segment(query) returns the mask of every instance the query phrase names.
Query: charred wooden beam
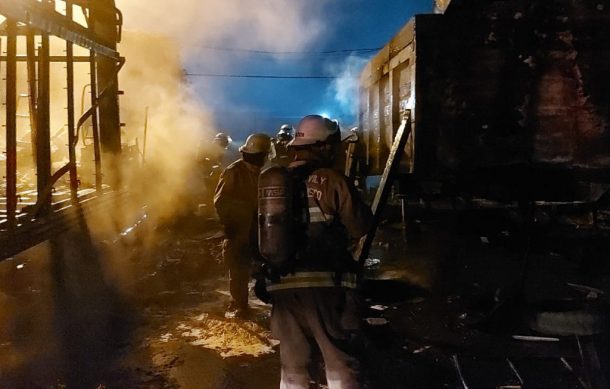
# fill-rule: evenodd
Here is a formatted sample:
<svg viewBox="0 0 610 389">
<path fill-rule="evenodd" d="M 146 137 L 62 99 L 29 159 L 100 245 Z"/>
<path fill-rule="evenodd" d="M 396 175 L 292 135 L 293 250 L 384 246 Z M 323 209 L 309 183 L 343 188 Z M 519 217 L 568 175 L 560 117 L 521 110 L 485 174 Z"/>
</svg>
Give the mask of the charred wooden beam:
<svg viewBox="0 0 610 389">
<path fill-rule="evenodd" d="M 68 200 L 54 204 L 53 207 L 54 212 L 45 218 L 30 220 L 19 220 L 21 225 L 14 234 L 6 234 L 3 222 L 0 222 L 0 261 L 17 254 L 20 252 L 59 235 L 72 228 L 78 227 L 83 215 L 85 216 L 106 211 L 112 207 L 126 193 L 122 192 L 110 192 L 99 195 L 95 192 L 90 194 L 83 194 L 79 195 L 79 203 L 75 206 L 68 206 L 70 201 Z"/>
<path fill-rule="evenodd" d="M 7 219 L 9 232 L 16 227 L 16 212 L 17 200 L 16 187 L 17 161 L 16 157 L 17 151 L 16 120 L 16 106 L 17 102 L 16 81 L 17 77 L 16 62 L 17 40 L 16 36 L 13 32 L 17 23 L 13 20 L 7 20 L 7 28 L 8 32 L 7 41 L 7 58 L 8 56 L 6 71 L 6 149 L 7 153 L 6 158 L 6 179 L 7 187 L 6 191 L 7 203 Z"/>
<path fill-rule="evenodd" d="M 72 56 L 72 62 L 85 63 L 90 61 L 90 56 Z M 66 56 L 49 56 L 49 62 L 65 62 L 68 60 Z M 15 60 L 18 62 L 28 62 L 28 56 L 17 55 Z M 8 57 L 4 56 L 0 56 L 0 61 L 6 61 Z M 34 60 L 38 60 L 38 56 L 34 56 Z"/>
<path fill-rule="evenodd" d="M 100 144 L 99 127 L 98 114 L 99 110 L 98 105 L 98 96 L 97 92 L 98 88 L 97 77 L 96 60 L 95 52 L 91 50 L 90 73 L 90 88 L 91 106 L 93 110 L 91 115 L 93 138 L 94 153 L 95 173 L 95 185 L 97 191 L 101 191 L 102 187 L 101 153 Z"/>
<path fill-rule="evenodd" d="M 403 151 L 412 128 L 411 110 L 405 110 L 405 117 L 397 131 L 383 175 L 371 206 L 373 215 L 371 226 L 367 234 L 360 240 L 358 249 L 356 253 L 361 271 L 363 268 L 373 242 L 379 223 L 380 223 L 383 210 L 387 202 L 393 183 L 396 178 Z"/>
<path fill-rule="evenodd" d="M 99 133 L 102 152 L 104 156 L 104 163 L 107 174 L 105 178 L 113 188 L 120 184 L 120 178 L 117 174 L 120 170 L 113 164 L 118 163 L 117 157 L 121 151 L 121 130 L 119 106 L 118 72 L 123 63 L 112 58 L 100 56 L 96 56 L 99 98 Z M 107 45 L 112 48 L 116 49 L 116 45 L 120 38 L 120 29 L 117 29 L 117 24 L 120 24 L 120 13 L 117 13 L 114 0 L 99 0 L 90 4 L 90 28 L 97 35 L 104 38 Z"/>
<path fill-rule="evenodd" d="M 101 55 L 116 60 L 120 59 L 116 49 L 108 45 L 107 40 L 103 40 L 81 25 L 73 21 L 44 4 L 34 0 L 3 0 L 0 4 L 0 14 L 5 16 L 10 19 L 21 22 L 46 34 L 53 35 L 88 49 L 92 50 Z M 116 13 L 113 13 L 115 20 L 115 30 L 116 28 Z M 115 10 L 115 6 L 111 9 Z"/>
<path fill-rule="evenodd" d="M 38 76 L 38 91 L 36 145 L 37 171 L 37 190 L 39 199 L 44 197 L 45 188 L 48 186 L 51 175 L 51 159 L 50 136 L 50 68 L 48 59 L 49 53 L 49 36 L 44 34 L 41 38 L 41 46 L 39 47 Z M 42 206 L 41 214 L 46 213 L 51 202 L 50 197 L 45 205 L 48 207 Z"/>
<path fill-rule="evenodd" d="M 39 59 L 36 55 L 35 40 L 35 35 L 32 29 L 31 29 L 26 36 L 26 50 L 27 54 L 24 59 L 27 61 L 28 91 L 29 114 L 31 133 L 32 155 L 34 166 L 36 163 L 36 145 L 37 123 L 37 77 L 36 64 Z M 19 55 L 17 60 L 19 61 Z"/>
<path fill-rule="evenodd" d="M 78 182 L 76 158 L 75 112 L 74 93 L 74 66 L 73 43 L 68 41 L 66 43 L 66 59 L 67 85 L 66 89 L 67 93 L 67 114 L 68 146 L 70 173 L 70 180 L 71 198 L 74 204 L 77 202 L 78 192 Z M 66 0 L 66 15 L 71 21 L 73 17 L 73 0 Z"/>
</svg>

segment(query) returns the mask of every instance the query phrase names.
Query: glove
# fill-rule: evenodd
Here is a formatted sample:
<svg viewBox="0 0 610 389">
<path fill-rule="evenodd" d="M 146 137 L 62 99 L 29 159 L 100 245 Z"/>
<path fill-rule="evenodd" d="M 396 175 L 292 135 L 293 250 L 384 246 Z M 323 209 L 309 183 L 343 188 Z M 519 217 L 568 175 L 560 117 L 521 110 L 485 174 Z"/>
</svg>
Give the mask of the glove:
<svg viewBox="0 0 610 389">
<path fill-rule="evenodd" d="M 267 279 L 275 283 L 280 283 L 280 275 L 278 271 L 272 266 L 266 263 L 262 263 L 258 268 L 253 274 L 253 278 L 257 279 L 261 279 L 263 280 Z"/>
<path fill-rule="evenodd" d="M 256 295 L 258 299 L 267 304 L 271 302 L 272 298 L 271 294 L 267 291 L 266 284 L 266 282 L 264 278 L 257 278 L 254 287 L 255 296 Z"/>
</svg>

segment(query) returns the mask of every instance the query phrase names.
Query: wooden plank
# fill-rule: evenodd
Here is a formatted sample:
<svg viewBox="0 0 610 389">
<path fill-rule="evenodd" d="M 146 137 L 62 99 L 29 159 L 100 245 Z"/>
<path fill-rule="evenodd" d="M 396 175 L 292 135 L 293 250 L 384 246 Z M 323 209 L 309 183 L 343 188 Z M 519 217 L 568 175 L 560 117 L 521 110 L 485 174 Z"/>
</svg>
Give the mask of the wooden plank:
<svg viewBox="0 0 610 389">
<path fill-rule="evenodd" d="M 40 202 L 47 190 L 51 175 L 51 157 L 50 134 L 50 66 L 48 61 L 49 49 L 49 36 L 44 34 L 41 38 L 41 45 L 39 49 L 38 76 L 37 128 L 36 135 L 37 185 L 38 202 Z M 51 198 L 42 200 L 41 207 L 42 214 L 45 214 L 49 209 Z"/>
<path fill-rule="evenodd" d="M 411 131 L 412 124 L 411 119 L 411 110 L 404 111 L 405 116 L 397 132 L 382 177 L 371 207 L 373 215 L 373 220 L 369 232 L 361 240 L 356 254 L 359 262 L 360 268 L 363 269 L 365 261 L 369 253 L 379 223 L 393 184 L 407 140 Z"/>
<path fill-rule="evenodd" d="M 99 111 L 98 104 L 98 96 L 97 92 L 98 88 L 97 81 L 97 70 L 95 58 L 95 52 L 91 50 L 90 54 L 91 58 L 90 65 L 90 88 L 91 106 L 93 109 L 91 118 L 92 122 L 92 129 L 94 152 L 95 174 L 95 185 L 97 191 L 101 191 L 102 185 L 102 175 L 100 143 L 99 125 L 98 116 Z"/>
<path fill-rule="evenodd" d="M 54 55 L 49 57 L 49 62 L 65 62 L 68 60 L 68 56 Z M 86 63 L 90 61 L 90 56 L 73 56 L 72 59 L 73 62 Z M 28 62 L 28 56 L 23 55 L 19 55 L 15 57 L 17 62 Z M 7 61 L 7 56 L 0 56 L 0 61 Z M 38 57 L 34 55 L 33 59 L 38 62 Z M 26 35 L 27 36 L 30 34 Z"/>
<path fill-rule="evenodd" d="M 67 116 L 68 144 L 70 175 L 70 179 L 71 199 L 75 204 L 78 200 L 78 180 L 76 154 L 76 141 L 74 89 L 74 50 L 72 42 L 66 41 L 66 81 L 67 103 Z M 73 18 L 73 2 L 70 0 L 66 0 L 66 15 L 71 21 Z"/>
<path fill-rule="evenodd" d="M 27 54 L 25 58 L 27 62 L 27 73 L 28 93 L 29 117 L 31 133 L 30 138 L 32 149 L 33 164 L 36 165 L 37 160 L 36 159 L 37 151 L 36 147 L 37 129 L 38 128 L 37 121 L 38 116 L 37 111 L 37 101 L 38 97 L 37 84 L 37 72 L 36 65 L 39 60 L 36 56 L 35 37 L 34 33 L 30 28 L 28 33 L 26 36 L 26 50 Z"/>
<path fill-rule="evenodd" d="M 16 230 L 13 234 L 8 234 L 2 231 L 3 227 L 2 222 L 0 222 L 0 261 L 15 255 L 31 247 L 60 235 L 71 228 L 78 227 L 82 217 L 103 212 L 107 212 L 120 201 L 125 201 L 124 197 L 127 192 L 109 192 L 85 198 L 79 196 L 80 203 L 76 206 L 70 205 L 71 200 L 66 200 L 67 204 L 64 208 L 57 209 L 47 217 L 29 221 L 25 220 Z"/>
<path fill-rule="evenodd" d="M 7 57 L 8 57 L 6 69 L 6 137 L 6 186 L 7 208 L 7 219 L 9 231 L 16 227 L 16 206 L 17 198 L 16 194 L 17 174 L 17 142 L 16 121 L 17 91 L 16 93 L 17 72 L 16 65 L 17 39 L 14 33 L 16 26 L 16 22 L 8 19 L 7 24 L 8 37 L 7 35 Z"/>
</svg>

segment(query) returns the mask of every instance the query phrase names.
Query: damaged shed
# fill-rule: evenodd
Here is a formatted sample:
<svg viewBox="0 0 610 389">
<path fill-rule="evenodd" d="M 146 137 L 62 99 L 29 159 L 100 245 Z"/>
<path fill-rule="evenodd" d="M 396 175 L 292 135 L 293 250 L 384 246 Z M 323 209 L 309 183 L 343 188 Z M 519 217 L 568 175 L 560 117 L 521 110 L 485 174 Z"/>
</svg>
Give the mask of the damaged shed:
<svg viewBox="0 0 610 389">
<path fill-rule="evenodd" d="M 370 61 L 361 75 L 360 123 L 367 146 L 367 164 L 371 174 L 380 174 L 385 165 L 402 112 L 412 109 L 413 127 L 402 161 L 401 191 L 426 195 L 446 194 L 488 198 L 503 201 L 535 200 L 596 202 L 607 190 L 610 179 L 610 84 L 607 70 L 610 66 L 610 4 L 606 1 L 471 1 L 455 0 L 448 5 L 443 2 L 444 14 L 417 15 Z"/>
</svg>

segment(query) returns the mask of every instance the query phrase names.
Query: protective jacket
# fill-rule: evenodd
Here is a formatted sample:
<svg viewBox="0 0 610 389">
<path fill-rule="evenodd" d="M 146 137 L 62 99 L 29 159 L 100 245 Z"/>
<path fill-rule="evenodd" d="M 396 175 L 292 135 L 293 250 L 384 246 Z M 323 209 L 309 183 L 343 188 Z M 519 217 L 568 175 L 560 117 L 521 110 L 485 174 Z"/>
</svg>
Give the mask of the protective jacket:
<svg viewBox="0 0 610 389">
<path fill-rule="evenodd" d="M 214 199 L 215 207 L 221 222 L 224 227 L 227 239 L 238 241 L 244 244 L 249 244 L 256 241 L 257 223 L 256 225 L 258 176 L 260 172 L 260 168 L 241 159 L 232 163 L 225 169 L 221 175 L 216 188 Z"/>
<path fill-rule="evenodd" d="M 248 305 L 248 282 L 250 278 L 250 268 L 252 260 L 257 258 L 257 226 L 256 222 L 257 204 L 257 186 L 260 168 L 240 159 L 227 167 L 221 175 L 215 192 L 214 201 L 217 213 L 224 228 L 226 238 L 223 243 L 223 258 L 229 269 L 230 282 L 229 287 L 233 302 L 238 309 L 246 309 Z"/>
<path fill-rule="evenodd" d="M 320 163 L 314 159 L 294 161 L 290 166 L 293 174 L 300 176 L 307 199 L 306 222 L 297 251 L 293 272 L 281 277 L 279 282 L 272 282 L 267 288 L 269 292 L 296 288 L 335 287 L 356 288 L 357 262 L 349 251 L 350 243 L 366 234 L 372 217 L 370 208 L 361 200 L 356 190 L 341 173 L 326 167 L 319 167 Z"/>
</svg>

